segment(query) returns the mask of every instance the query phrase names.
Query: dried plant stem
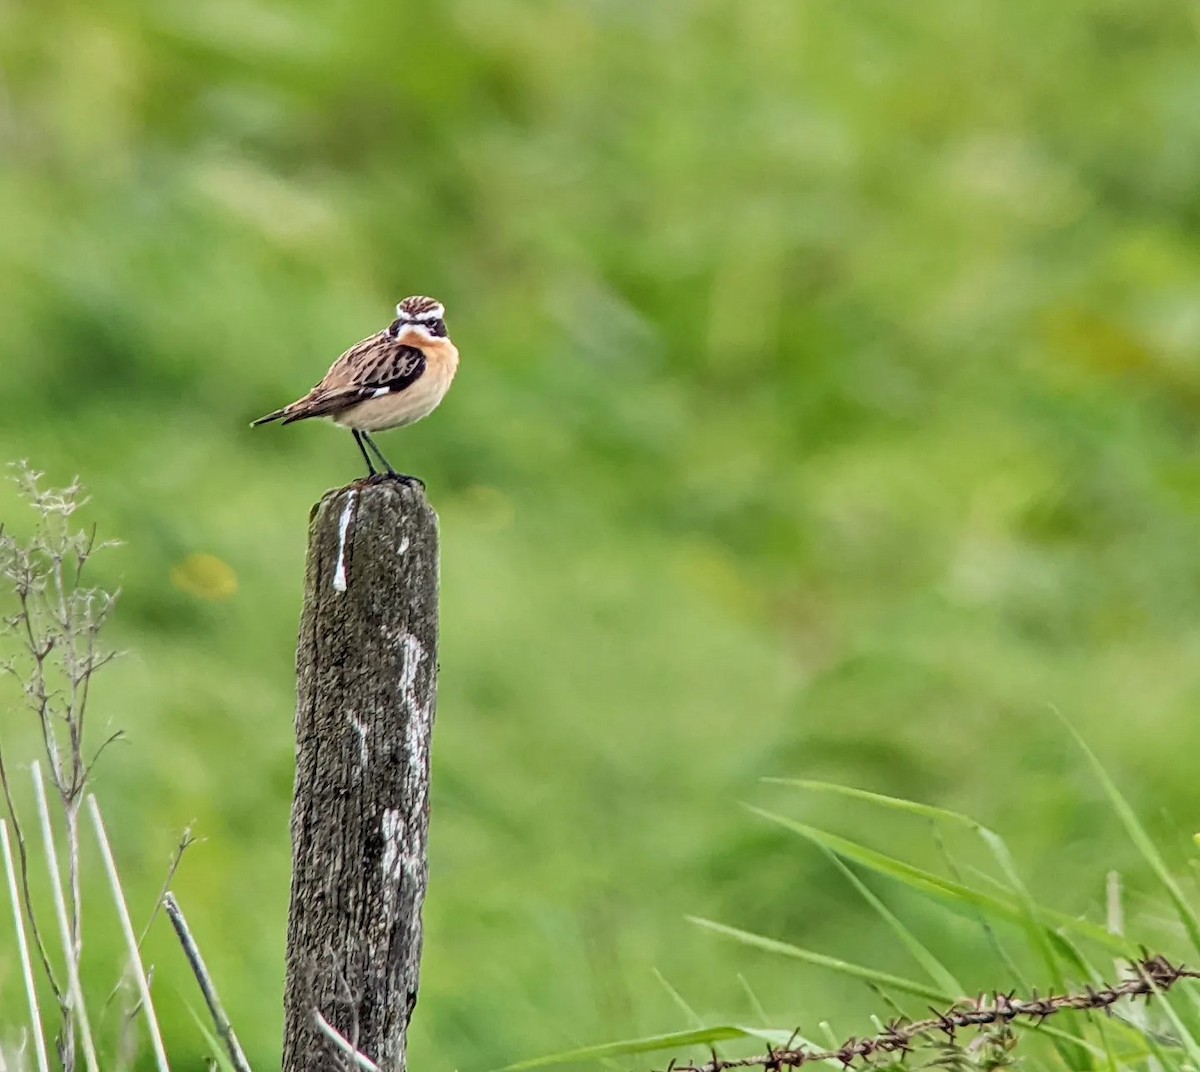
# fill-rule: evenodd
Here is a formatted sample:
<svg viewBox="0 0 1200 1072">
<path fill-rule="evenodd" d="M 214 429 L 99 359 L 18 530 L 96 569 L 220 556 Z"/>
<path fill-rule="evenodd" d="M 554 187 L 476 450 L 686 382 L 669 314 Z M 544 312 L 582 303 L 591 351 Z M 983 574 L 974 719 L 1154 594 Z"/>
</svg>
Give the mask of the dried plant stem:
<svg viewBox="0 0 1200 1072">
<path fill-rule="evenodd" d="M 1051 1016 L 1069 1010 L 1099 1010 L 1110 1014 L 1112 1006 L 1122 1001 L 1141 997 L 1148 1000 L 1184 979 L 1199 979 L 1200 972 L 1171 964 L 1165 957 L 1146 955 L 1130 966 L 1130 976 L 1117 985 L 1097 989 L 1090 987 L 1075 993 L 1021 999 L 1012 994 L 998 993 L 959 1003 L 929 1018 L 913 1022 L 893 1021 L 879 1034 L 860 1039 L 850 1038 L 837 1049 L 821 1051 L 787 1046 L 745 1058 L 727 1059 L 716 1057 L 702 1065 L 671 1062 L 671 1072 L 712 1072 L 757 1067 L 774 1072 L 815 1062 L 838 1062 L 847 1068 L 859 1061 L 867 1062 L 878 1056 L 905 1056 L 921 1038 L 940 1032 L 953 1042 L 956 1032 L 992 1026 L 1005 1026 L 1020 1021 L 1037 1024 Z"/>
<path fill-rule="evenodd" d="M 114 859 L 99 808 L 93 795 L 88 794 L 87 803 L 110 884 L 114 902 L 119 916 L 130 957 L 131 967 L 137 983 L 143 1012 L 145 1016 L 159 1072 L 169 1072 L 169 1067 L 161 1035 L 154 1010 L 148 982 Z"/>
<path fill-rule="evenodd" d="M 62 887 L 62 881 L 40 765 L 35 761 L 32 766 L 36 805 L 40 818 L 46 858 L 65 957 L 70 1008 L 78 1022 L 78 1028 L 83 1047 L 85 1062 L 90 1072 L 98 1072 L 99 1067 L 81 986 L 79 973 L 82 949 L 77 940 L 79 932 L 75 930 L 73 937 Z M 64 1033 L 73 1029 L 73 1023 L 64 1008 Z"/>
<path fill-rule="evenodd" d="M 89 752 L 85 733 L 92 676 L 114 658 L 115 653 L 100 648 L 100 635 L 115 605 L 117 593 L 86 586 L 84 576 L 92 555 L 108 545 L 97 542 L 95 528 L 78 530 L 73 519 L 87 499 L 77 479 L 61 489 L 42 486 L 43 474 L 22 463 L 11 467 L 18 492 L 32 510 L 35 522 L 31 535 L 20 539 L 0 526 L 0 596 L 5 597 L 0 636 L 12 641 L 11 654 L 0 658 L 0 674 L 12 676 L 20 687 L 24 705 L 40 733 L 42 757 L 33 767 L 34 788 L 51 883 L 54 912 L 64 952 L 66 979 L 56 976 L 41 927 L 54 927 L 45 917 L 51 905 L 36 904 L 30 892 L 31 864 L 5 757 L 0 752 L 0 792 L 16 841 L 18 865 L 10 868 L 10 878 L 23 892 L 22 942 L 28 928 L 58 1005 L 60 1024 L 48 1025 L 57 1039 L 62 1072 L 77 1072 L 77 1048 L 81 1047 L 88 1072 L 100 1072 L 80 981 L 83 940 L 83 902 L 81 876 L 82 810 L 92 769 L 105 748 L 122 735 L 115 733 Z M 131 943 L 130 953 L 160 1071 L 166 1072 L 167 1064 L 149 996 L 149 985 L 135 944 Z M 95 800 L 87 796 L 123 928 L 129 936 L 128 912 Z M 41 1021 L 37 1022 L 40 1068 L 45 1069 L 45 1038 Z M 60 809 L 63 825 L 57 839 L 49 803 Z M 6 858 L 11 860 L 11 844 L 5 836 Z"/>
<path fill-rule="evenodd" d="M 26 913 L 32 935 L 46 976 L 56 998 L 61 1004 L 64 994 L 52 967 L 47 949 L 39 928 L 34 910 L 29 884 L 29 869 L 26 842 L 13 797 L 2 751 L 0 751 L 0 784 L 5 800 L 6 809 L 16 842 L 19 864 L 19 875 Z"/>
<path fill-rule="evenodd" d="M 64 801 L 64 815 L 67 845 L 68 880 L 71 910 L 70 926 L 71 944 L 70 955 L 77 959 L 81 956 L 82 946 L 82 902 L 80 880 L 79 821 L 79 798 L 69 801 Z"/>
<path fill-rule="evenodd" d="M 173 854 L 157 901 L 138 940 L 138 945 L 140 949 L 156 919 L 160 908 L 165 906 L 165 900 L 170 894 L 170 887 L 184 854 L 198 839 L 194 837 L 190 825 L 183 830 L 178 844 Z"/>
<path fill-rule="evenodd" d="M 31 1017 L 31 1030 L 33 1034 L 39 1072 L 49 1072 L 49 1065 L 33 974 L 17 883 L 16 868 L 11 849 L 7 822 L 0 818 L 0 852 L 3 856 L 9 890 L 19 954 Z"/>
<path fill-rule="evenodd" d="M 230 1021 L 221 1003 L 214 984 L 177 901 L 171 892 L 166 892 L 162 899 L 163 906 L 174 928 L 199 985 L 218 1034 L 225 1045 L 236 1072 L 251 1072 L 250 1066 Z"/>
<path fill-rule="evenodd" d="M 59 925 L 66 921 L 63 939 L 68 972 L 78 974 L 83 942 L 80 861 L 80 811 L 89 774 L 96 757 L 85 754 L 85 727 L 91 677 L 115 655 L 99 648 L 99 635 L 115 604 L 116 594 L 84 586 L 84 571 L 92 555 L 104 545 L 97 542 L 95 531 L 76 531 L 72 518 L 88 500 L 77 480 L 62 488 L 43 487 L 43 474 L 22 463 L 11 467 L 18 492 L 31 508 L 36 520 L 32 535 L 20 540 L 0 526 L 0 591 L 11 600 L 11 611 L 0 617 L 0 633 L 12 639 L 15 655 L 0 659 L 0 672 L 14 677 L 21 688 L 25 708 L 31 713 L 41 734 L 46 776 L 61 805 L 65 834 L 65 888 L 62 873 L 54 877 Z M 60 1011 L 61 1025 L 56 1033 L 63 1072 L 76 1072 L 77 1016 L 83 1013 L 77 982 L 57 978 L 48 952 L 39 912 L 30 893 L 30 866 L 24 833 L 4 757 L 0 754 L 0 789 L 16 841 L 19 883 L 23 894 L 25 920 Z M 88 1058 L 89 1069 L 96 1067 L 93 1053 Z M 45 806 L 44 783 L 39 786 Z M 60 859 L 53 857 L 57 873 Z"/>
<path fill-rule="evenodd" d="M 355 1066 L 365 1072 L 380 1072 L 379 1066 L 372 1060 L 363 1054 L 329 1023 L 319 1010 L 313 1009 L 313 1016 L 314 1022 L 318 1030 L 330 1040 L 336 1048 L 349 1057 Z"/>
</svg>

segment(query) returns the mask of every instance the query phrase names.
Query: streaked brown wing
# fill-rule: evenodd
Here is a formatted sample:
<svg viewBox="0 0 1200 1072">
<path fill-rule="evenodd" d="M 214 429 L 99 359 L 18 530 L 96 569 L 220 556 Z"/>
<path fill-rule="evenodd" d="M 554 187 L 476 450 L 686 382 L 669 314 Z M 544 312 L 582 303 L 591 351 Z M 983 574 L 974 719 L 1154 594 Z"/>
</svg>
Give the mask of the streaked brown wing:
<svg viewBox="0 0 1200 1072">
<path fill-rule="evenodd" d="M 324 378 L 306 396 L 290 406 L 282 423 L 329 415 L 346 409 L 383 393 L 403 391 L 421 377 L 425 370 L 427 360 L 420 349 L 396 343 L 388 330 L 364 340 L 349 350 L 336 361 Z"/>
</svg>

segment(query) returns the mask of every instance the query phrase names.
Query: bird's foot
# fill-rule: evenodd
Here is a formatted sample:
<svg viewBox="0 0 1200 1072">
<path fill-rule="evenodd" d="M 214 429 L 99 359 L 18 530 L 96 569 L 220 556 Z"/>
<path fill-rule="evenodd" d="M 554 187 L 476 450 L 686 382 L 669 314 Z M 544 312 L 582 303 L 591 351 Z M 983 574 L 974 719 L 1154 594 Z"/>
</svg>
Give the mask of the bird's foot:
<svg viewBox="0 0 1200 1072">
<path fill-rule="evenodd" d="M 400 473 L 393 471 L 387 474 L 387 479 L 394 480 L 410 487 L 418 488 L 423 492 L 427 489 L 423 480 L 415 476 Z"/>
<path fill-rule="evenodd" d="M 425 492 L 425 483 L 420 478 L 394 471 L 383 473 L 373 473 L 364 479 L 364 484 L 375 485 L 393 481 L 411 487 L 416 487 Z"/>
</svg>

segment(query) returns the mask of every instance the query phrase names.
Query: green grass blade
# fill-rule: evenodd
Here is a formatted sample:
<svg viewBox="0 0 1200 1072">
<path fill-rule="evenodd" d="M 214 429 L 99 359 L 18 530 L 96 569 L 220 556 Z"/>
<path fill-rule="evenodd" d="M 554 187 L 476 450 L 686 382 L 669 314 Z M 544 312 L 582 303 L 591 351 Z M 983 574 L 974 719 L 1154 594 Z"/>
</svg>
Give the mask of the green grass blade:
<svg viewBox="0 0 1200 1072">
<path fill-rule="evenodd" d="M 947 822 L 967 828 L 982 840 L 998 864 L 1011 892 L 1017 895 L 1019 903 L 1013 906 L 1028 932 L 1030 939 L 1050 968 L 1055 985 L 1062 987 L 1065 982 L 1053 951 L 1043 931 L 1039 910 L 1021 879 L 1007 845 L 999 834 L 967 815 L 940 807 L 833 783 L 801 779 L 766 779 L 767 781 L 821 793 L 829 793 L 863 801 L 891 810 L 909 813 L 937 822 Z"/>
<path fill-rule="evenodd" d="M 1153 1033 L 1146 1031 L 1144 1037 L 1148 1050 L 1158 1062 L 1158 1069 L 1174 1071 L 1180 1069 L 1181 1062 L 1177 1059 L 1173 1053 L 1168 1053 Z M 1126 1067 L 1131 1062 L 1126 1058 Z"/>
<path fill-rule="evenodd" d="M 764 1026 L 770 1021 L 765 1009 L 749 982 L 740 971 L 736 977 L 739 984 L 746 995 L 753 1012 L 759 1019 Z"/>
<path fill-rule="evenodd" d="M 1078 732 L 1063 718 L 1064 723 L 1091 764 L 1094 772 L 1109 798 L 1118 817 L 1131 839 L 1167 892 L 1195 950 L 1200 954 L 1200 919 L 1185 897 L 1154 843 L 1133 810 L 1096 756 Z"/>
<path fill-rule="evenodd" d="M 1188 1056 L 1192 1068 L 1200 1068 L 1200 1046 L 1193 1035 L 1188 1029 L 1168 998 L 1160 989 L 1155 988 L 1158 1007 L 1164 1010 L 1176 1031 Z"/>
<path fill-rule="evenodd" d="M 1065 990 L 1066 983 L 1052 938 L 1042 922 L 1043 911 L 1032 898 L 1019 873 L 1010 851 L 999 834 L 971 817 L 949 809 L 833 783 L 803 779 L 768 778 L 764 781 L 822 793 L 829 793 L 863 801 L 891 810 L 905 812 L 935 821 L 944 821 L 969 829 L 981 839 L 997 863 L 1010 890 L 1017 895 L 1018 903 L 1014 906 L 1024 917 L 1023 924 L 1027 930 L 1031 941 L 1041 954 L 1049 969 L 1055 985 Z"/>
<path fill-rule="evenodd" d="M 983 909 L 993 915 L 1014 922 L 1019 922 L 1020 914 L 1011 901 L 975 890 L 842 837 L 818 829 L 793 819 L 752 806 L 746 806 L 753 814 L 784 827 L 831 851 L 840 857 L 854 861 L 878 873 L 894 879 L 911 888 L 961 907 L 968 905 Z"/>
<path fill-rule="evenodd" d="M 965 994 L 965 988 L 946 967 L 861 880 L 835 853 L 826 849 L 828 857 L 892 930 L 910 954 L 942 991 L 951 994 Z"/>
<path fill-rule="evenodd" d="M 1043 924 L 1043 912 L 1029 892 L 1003 839 L 993 831 L 981 825 L 975 831 L 988 848 L 1017 899 L 1019 909 L 1022 915 L 1022 925 L 1030 943 L 1038 953 L 1046 966 L 1054 986 L 1064 993 L 1069 988 L 1060 953 L 1066 952 L 1055 940 L 1054 932 Z M 1067 1021 L 1066 1033 L 1077 1039 L 1079 1046 L 1055 1040 L 1054 1044 L 1067 1067 L 1095 1068 L 1095 1064 L 1085 1044 L 1085 1020 L 1072 1018 Z"/>
<path fill-rule="evenodd" d="M 847 839 L 807 825 L 787 817 L 746 804 L 751 813 L 784 827 L 832 851 L 842 857 L 859 863 L 871 870 L 901 882 L 911 888 L 945 902 L 968 915 L 973 907 L 997 918 L 1020 925 L 1024 923 L 1027 914 L 1009 898 L 988 894 L 935 874 Z M 1102 947 L 1119 955 L 1129 955 L 1132 951 L 1129 943 L 1101 927 L 1062 913 L 1047 909 L 1042 911 L 1047 920 L 1097 943 Z"/>
<path fill-rule="evenodd" d="M 187 1007 L 189 1013 L 207 1042 L 210 1051 L 209 1058 L 214 1061 L 221 1072 L 236 1072 L 221 1042 L 196 1011 L 188 1004 Z"/>
<path fill-rule="evenodd" d="M 926 893 L 934 895 L 973 915 L 980 912 L 1008 920 L 1021 928 L 1047 968 L 1053 986 L 1064 992 L 1068 987 L 1061 957 L 1066 951 L 1043 919 L 1049 912 L 1038 905 L 1023 882 L 1004 840 L 996 833 L 972 818 L 950 810 L 829 783 L 799 780 L 785 783 L 816 791 L 834 793 L 936 821 L 948 821 L 973 831 L 989 849 L 1015 899 L 987 894 L 900 861 L 853 842 L 764 810 L 751 808 L 754 813 L 802 834 L 838 855 L 845 855 Z M 1083 1025 L 1072 1021 L 1068 1027 L 1056 1033 L 1054 1045 L 1068 1068 L 1093 1068 L 1090 1048 L 1086 1044 Z M 1110 942 L 1114 937 L 1103 928 L 1095 927 L 1091 936 Z"/>
<path fill-rule="evenodd" d="M 690 1005 L 682 995 L 666 978 L 657 968 L 653 968 L 652 972 L 655 978 L 664 989 L 673 1002 L 680 1010 L 688 1021 L 696 1028 L 700 1028 L 704 1025 L 702 1019 Z"/>
<path fill-rule="evenodd" d="M 1011 891 L 1017 894 L 1023 904 L 1012 908 L 1024 907 L 1027 916 L 1055 916 L 1034 902 L 1018 872 L 1010 851 L 1002 837 L 995 831 L 968 815 L 945 808 L 852 787 L 817 780 L 776 778 L 764 778 L 764 782 L 804 789 L 812 792 L 833 794 L 859 800 L 896 811 L 905 812 L 935 821 L 943 821 L 972 830 L 984 842 L 999 866 Z M 985 874 L 986 879 L 1003 888 L 1003 883 Z M 1059 916 L 1056 923 L 1063 925 L 1065 920 Z M 1096 937 L 1085 927 L 1088 937 Z"/>
<path fill-rule="evenodd" d="M 1104 1052 L 1104 1066 L 1107 1072 L 1120 1072 L 1118 1062 L 1109 1037 L 1109 1033 L 1103 1016 L 1096 1016 L 1095 1021 L 1096 1027 L 1100 1036 L 1101 1045 Z"/>
<path fill-rule="evenodd" d="M 944 820 L 973 829 L 982 827 L 979 822 L 966 815 L 948 809 L 839 784 L 815 780 L 767 777 L 762 782 L 804 789 L 819 793 L 827 793 L 860 800 L 893 810 L 905 812 L 934 820 Z"/>
<path fill-rule="evenodd" d="M 993 921 L 981 910 L 973 909 L 972 914 L 976 922 L 980 927 L 987 943 L 1004 969 L 1022 991 L 1029 992 L 1031 988 L 1020 968 L 997 932 Z M 963 869 L 957 861 L 942 837 L 939 829 L 935 828 L 933 832 L 935 843 L 949 871 L 951 878 L 962 885 Z M 1007 894 L 1008 890 L 1002 881 L 971 866 L 970 871 L 990 886 L 1000 890 Z"/>
<path fill-rule="evenodd" d="M 529 1059 L 505 1066 L 495 1072 L 521 1072 L 525 1070 L 579 1062 L 595 1061 L 672 1049 L 684 1049 L 694 1046 L 711 1047 L 714 1043 L 742 1039 L 758 1039 L 773 1045 L 784 1045 L 791 1036 L 789 1032 L 764 1030 L 736 1025 L 726 1024 L 583 1047 Z"/>
<path fill-rule="evenodd" d="M 956 992 L 948 992 L 921 982 L 883 972 L 777 940 L 703 918 L 688 916 L 689 921 L 704 928 L 755 948 L 801 960 L 880 987 L 902 991 L 934 1002 L 947 1003 L 955 999 Z"/>
<path fill-rule="evenodd" d="M 1104 984 L 1104 975 L 1091 964 L 1076 944 L 1066 935 L 1056 930 L 1047 929 L 1045 933 L 1056 951 L 1056 955 L 1073 970 L 1077 979 L 1099 986 Z"/>
</svg>

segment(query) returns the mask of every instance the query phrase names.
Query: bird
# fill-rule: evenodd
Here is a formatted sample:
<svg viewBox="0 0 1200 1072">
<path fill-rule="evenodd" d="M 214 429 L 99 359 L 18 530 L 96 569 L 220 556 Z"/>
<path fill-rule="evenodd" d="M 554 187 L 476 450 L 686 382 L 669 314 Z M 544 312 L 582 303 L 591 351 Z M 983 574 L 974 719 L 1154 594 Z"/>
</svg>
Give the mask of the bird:
<svg viewBox="0 0 1200 1072">
<path fill-rule="evenodd" d="M 400 473 L 390 464 L 371 437 L 372 433 L 405 426 L 425 418 L 442 402 L 459 367 L 459 352 L 448 336 L 443 303 L 424 295 L 404 298 L 396 307 L 396 318 L 388 327 L 352 346 L 335 361 L 320 382 L 301 398 L 252 422 L 253 427 L 277 421 L 286 424 L 311 418 L 328 417 L 336 424 L 349 428 L 368 467 L 368 479 L 392 478 L 408 483 L 423 483 L 417 478 Z M 368 448 L 382 465 L 385 473 L 377 471 Z"/>
</svg>

